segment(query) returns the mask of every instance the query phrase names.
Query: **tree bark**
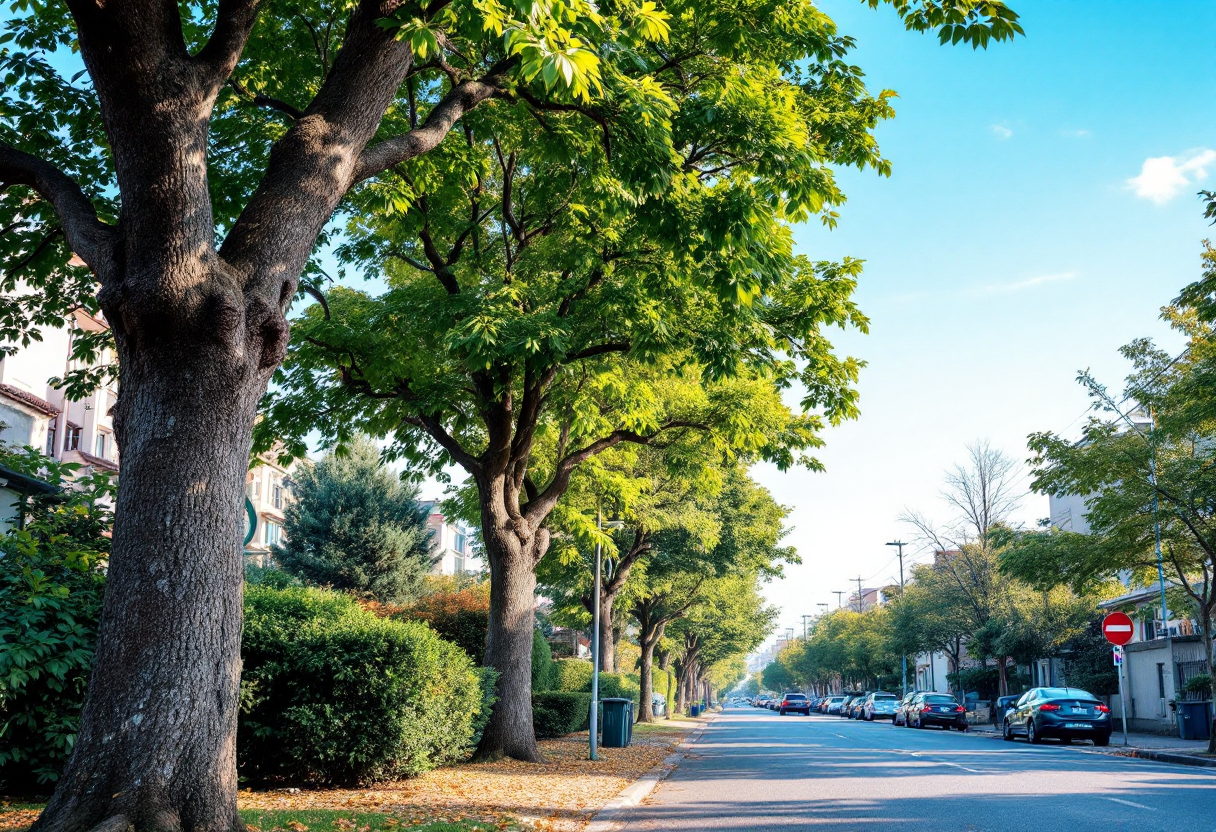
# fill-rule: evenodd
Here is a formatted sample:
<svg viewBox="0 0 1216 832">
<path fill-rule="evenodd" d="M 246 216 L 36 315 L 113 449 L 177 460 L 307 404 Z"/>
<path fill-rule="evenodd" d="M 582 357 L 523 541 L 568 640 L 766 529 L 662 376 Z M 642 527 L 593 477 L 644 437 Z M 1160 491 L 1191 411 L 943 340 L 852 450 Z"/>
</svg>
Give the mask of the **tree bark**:
<svg viewBox="0 0 1216 832">
<path fill-rule="evenodd" d="M 115 431 L 122 458 L 107 584 L 89 692 L 73 754 L 51 800 L 33 828 L 38 832 L 221 830 L 243 829 L 237 814 L 235 740 L 239 693 L 243 574 L 241 505 L 256 410 L 273 366 L 263 359 L 284 347 L 285 324 L 278 331 L 276 344 L 265 344 L 261 327 L 245 332 L 243 309 L 232 310 L 220 302 L 200 305 L 196 320 L 179 320 L 177 328 L 151 325 L 120 305 L 108 304 L 107 314 L 116 324 L 121 390 L 115 410 Z"/>
<path fill-rule="evenodd" d="M 500 522 L 491 495 L 483 491 L 482 506 L 483 537 L 491 578 L 489 622 L 484 663 L 499 672 L 498 699 L 477 751 L 477 758 L 487 760 L 498 759 L 505 756 L 526 761 L 539 761 L 541 757 L 536 741 L 532 717 L 531 656 L 535 601 L 535 565 L 547 547 L 547 535 L 536 535 L 521 540 L 517 532 Z"/>
<path fill-rule="evenodd" d="M 613 606 L 616 594 L 601 593 L 600 605 L 599 636 L 599 644 L 600 652 L 599 661 L 600 671 L 607 673 L 616 672 L 615 667 L 616 643 L 613 624 Z"/>
<path fill-rule="evenodd" d="M 670 720 L 672 712 L 675 706 L 674 696 L 675 692 L 672 689 L 672 683 L 671 664 L 672 658 L 670 650 L 666 650 L 661 653 L 659 659 L 659 667 L 665 672 L 666 686 L 664 693 L 667 704 L 665 712 L 665 719 Z"/>
<path fill-rule="evenodd" d="M 653 711 L 653 662 L 656 646 L 663 636 L 666 622 L 654 622 L 642 606 L 634 610 L 639 622 L 639 640 L 641 653 L 639 667 L 640 699 L 637 722 L 655 722 Z M 670 712 L 670 701 L 667 708 Z"/>
</svg>

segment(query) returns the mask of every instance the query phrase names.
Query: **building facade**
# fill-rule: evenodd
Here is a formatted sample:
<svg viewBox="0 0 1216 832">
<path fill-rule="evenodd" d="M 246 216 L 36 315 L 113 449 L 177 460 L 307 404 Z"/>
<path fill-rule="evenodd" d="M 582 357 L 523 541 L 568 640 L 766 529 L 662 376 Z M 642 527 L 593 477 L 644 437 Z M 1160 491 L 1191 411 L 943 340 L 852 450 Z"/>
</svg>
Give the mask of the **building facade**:
<svg viewBox="0 0 1216 832">
<path fill-rule="evenodd" d="M 432 569 L 432 574 L 455 575 L 477 572 L 482 568 L 480 560 L 475 556 L 470 543 L 470 536 L 464 526 L 458 522 L 450 520 L 443 514 L 439 500 L 426 500 L 421 503 L 428 511 L 426 526 L 432 537 L 432 556 L 436 559 Z"/>
</svg>

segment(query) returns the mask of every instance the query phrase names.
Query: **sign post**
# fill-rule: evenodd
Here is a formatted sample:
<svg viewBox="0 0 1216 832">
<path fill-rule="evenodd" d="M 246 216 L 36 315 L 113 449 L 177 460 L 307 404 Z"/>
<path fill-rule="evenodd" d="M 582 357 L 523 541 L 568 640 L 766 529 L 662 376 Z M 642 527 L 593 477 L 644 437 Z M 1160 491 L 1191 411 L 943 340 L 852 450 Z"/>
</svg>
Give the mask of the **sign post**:
<svg viewBox="0 0 1216 832">
<path fill-rule="evenodd" d="M 1121 712 L 1121 718 L 1124 746 L 1128 746 L 1128 740 L 1126 708 L 1126 696 L 1124 682 L 1124 670 L 1125 664 L 1123 646 L 1131 641 L 1134 633 L 1134 625 L 1132 619 L 1122 612 L 1113 612 L 1104 618 L 1101 626 L 1104 636 L 1114 646 L 1114 661 L 1118 668 L 1118 677 Z"/>
</svg>

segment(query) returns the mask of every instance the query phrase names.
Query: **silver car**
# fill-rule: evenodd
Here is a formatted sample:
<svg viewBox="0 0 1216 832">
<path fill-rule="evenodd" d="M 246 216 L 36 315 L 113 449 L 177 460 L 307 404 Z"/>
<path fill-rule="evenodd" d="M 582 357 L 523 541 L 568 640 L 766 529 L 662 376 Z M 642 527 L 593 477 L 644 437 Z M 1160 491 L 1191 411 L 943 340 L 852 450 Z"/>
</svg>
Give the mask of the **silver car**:
<svg viewBox="0 0 1216 832">
<path fill-rule="evenodd" d="M 862 708 L 862 716 L 865 721 L 872 721 L 879 719 L 894 719 L 898 698 L 894 693 L 876 692 L 867 696 Z"/>
</svg>

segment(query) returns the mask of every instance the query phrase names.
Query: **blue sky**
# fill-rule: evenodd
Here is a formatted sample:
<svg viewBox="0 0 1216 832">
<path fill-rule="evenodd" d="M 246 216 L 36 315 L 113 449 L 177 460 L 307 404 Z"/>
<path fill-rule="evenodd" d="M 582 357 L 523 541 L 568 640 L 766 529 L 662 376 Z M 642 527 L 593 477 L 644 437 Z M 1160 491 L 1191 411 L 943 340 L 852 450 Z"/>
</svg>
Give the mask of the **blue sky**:
<svg viewBox="0 0 1216 832">
<path fill-rule="evenodd" d="M 1201 187 L 1216 188 L 1216 51 L 1216 5 L 1209 2 L 1113 3 L 1088 0 L 1012 0 L 1028 36 L 981 51 L 939 46 L 935 37 L 907 33 L 890 9 L 872 10 L 855 0 L 825 0 L 823 7 L 858 44 L 851 61 L 865 69 L 872 89 L 895 89 L 897 117 L 878 129 L 879 144 L 895 166 L 890 180 L 849 170 L 839 177 L 849 198 L 834 232 L 807 226 L 796 233 L 802 251 L 817 260 L 852 255 L 867 261 L 857 298 L 873 324 L 869 335 L 841 334 L 839 348 L 870 362 L 861 380 L 861 419 L 828 432 L 824 474 L 758 469 L 758 476 L 792 512 L 790 538 L 804 561 L 767 593 L 784 610 L 780 626 L 801 629 L 801 615 L 814 613 L 859 575 L 878 586 L 899 573 L 888 540 L 913 538 L 897 518 L 904 506 L 949 519 L 938 497 L 943 469 L 963 459 L 965 443 L 983 437 L 1022 462 L 1027 434 L 1038 429 L 1076 433 L 1087 401 L 1074 376 L 1086 367 L 1117 390 L 1126 368 L 1115 350 L 1135 337 L 1152 336 L 1173 350 L 1182 342 L 1158 320 L 1158 309 L 1198 275 L 1200 240 L 1212 234 L 1194 194 Z M 1017 519 L 1030 524 L 1047 514 L 1046 498 L 1029 495 Z"/>
</svg>

